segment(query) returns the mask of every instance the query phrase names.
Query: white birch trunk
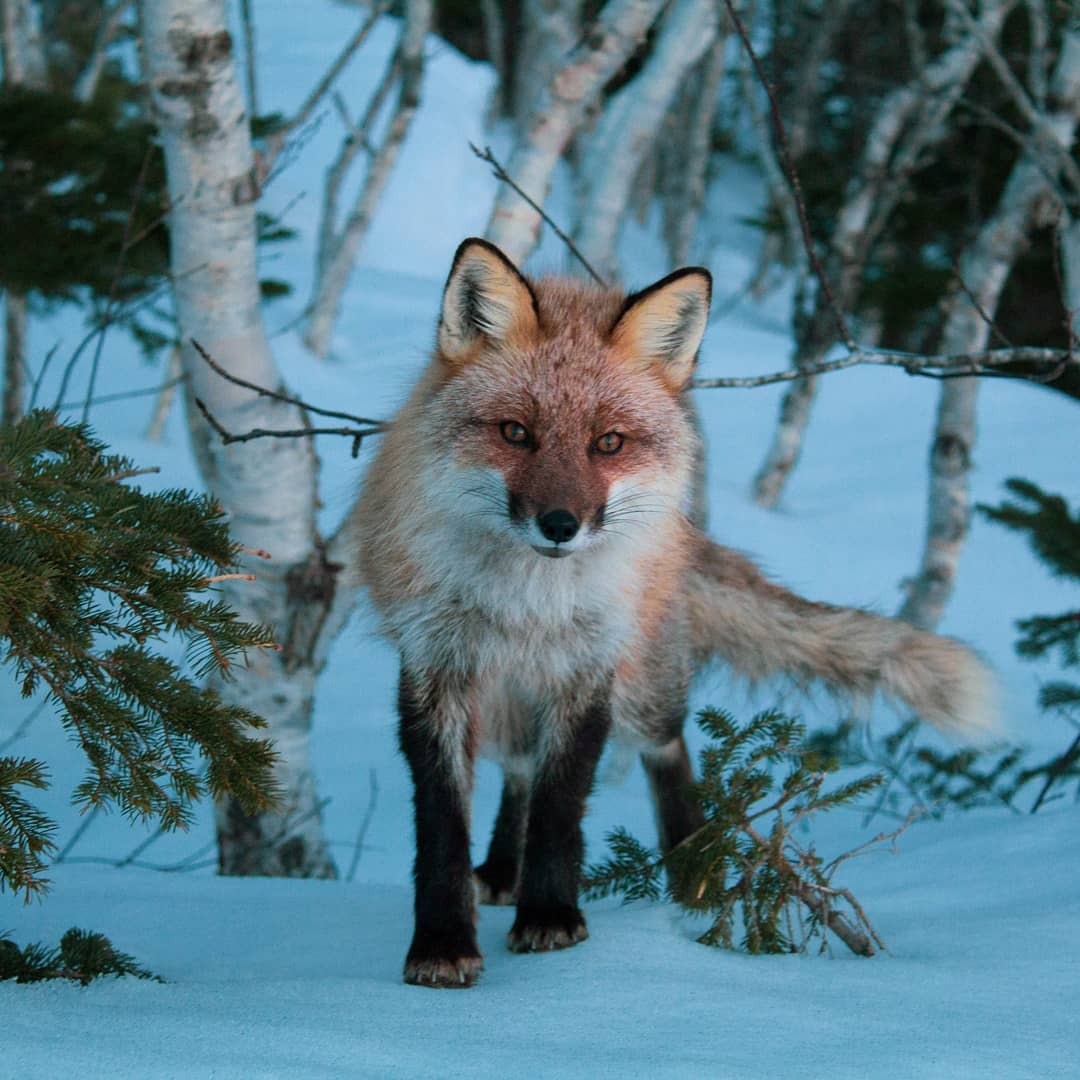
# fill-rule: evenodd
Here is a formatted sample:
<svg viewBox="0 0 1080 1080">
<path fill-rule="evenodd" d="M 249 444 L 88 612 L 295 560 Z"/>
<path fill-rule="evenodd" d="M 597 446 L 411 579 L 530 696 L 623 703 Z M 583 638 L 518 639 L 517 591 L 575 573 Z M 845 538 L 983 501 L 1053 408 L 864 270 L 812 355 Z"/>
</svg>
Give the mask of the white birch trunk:
<svg viewBox="0 0 1080 1080">
<path fill-rule="evenodd" d="M 35 89 L 46 89 L 48 84 L 47 60 L 43 35 L 40 5 L 36 0 L 0 0 L 0 11 L 2 15 L 2 52 L 4 68 L 4 84 L 8 86 L 23 86 Z"/>
<path fill-rule="evenodd" d="M 977 32 L 958 35 L 955 44 L 930 62 L 907 83 L 887 95 L 869 131 L 858 168 L 848 188 L 830 240 L 833 253 L 826 267 L 836 304 L 845 316 L 854 308 L 861 285 L 863 267 L 873 245 L 906 188 L 907 175 L 924 153 L 947 134 L 946 120 L 984 53 L 984 41 L 993 43 L 1016 0 L 999 0 L 982 5 Z M 817 380 L 811 376 L 793 381 L 783 395 L 776 432 L 753 486 L 754 500 L 765 507 L 776 507 L 799 458 L 817 390 Z M 841 336 L 824 291 L 814 285 L 814 314 L 803 318 L 804 333 L 796 332 L 797 344 L 794 367 L 810 367 L 820 362 Z"/>
<path fill-rule="evenodd" d="M 685 130 L 675 129 L 665 141 L 666 154 L 663 161 L 661 184 L 664 196 L 664 233 L 672 266 L 677 267 L 687 264 L 691 257 L 691 251 L 705 197 L 708 165 L 712 147 L 712 130 L 718 102 L 719 89 L 724 75 L 727 33 L 722 30 L 702 64 L 697 86 L 686 87 L 689 99 L 685 115 Z"/>
<path fill-rule="evenodd" d="M 116 0 L 111 10 L 103 17 L 95 37 L 90 56 L 83 70 L 75 81 L 73 95 L 76 100 L 86 104 L 92 100 L 105 67 L 109 47 L 115 38 L 125 14 L 132 5 L 132 0 Z"/>
<path fill-rule="evenodd" d="M 585 190 L 576 242 L 586 259 L 606 279 L 618 277 L 616 243 L 629 203 L 635 179 L 646 155 L 655 144 L 665 118 L 687 74 L 714 43 L 718 22 L 715 0 L 677 0 L 662 19 L 659 35 L 641 72 L 609 100 L 602 117 L 586 144 L 579 171 Z"/>
<path fill-rule="evenodd" d="M 385 138 L 372 159 L 363 185 L 341 231 L 320 255 L 316 284 L 304 337 L 305 343 L 317 356 L 324 358 L 328 355 L 334 326 L 339 316 L 342 299 L 363 240 L 419 105 L 423 72 L 423 48 L 432 17 L 432 0 L 407 0 L 404 26 L 397 61 L 401 79 L 396 108 Z"/>
<path fill-rule="evenodd" d="M 522 0 L 519 11 L 518 45 L 510 101 L 518 130 L 524 130 L 530 111 L 540 94 L 580 40 L 582 31 L 581 22 L 582 0 Z"/>
<path fill-rule="evenodd" d="M 255 201 L 258 195 L 252 150 L 224 0 L 142 0 L 141 9 L 145 73 L 164 148 L 172 210 L 170 221 L 171 261 L 189 408 L 193 397 L 201 398 L 227 430 L 241 432 L 253 427 L 296 428 L 305 422 L 299 409 L 259 397 L 220 378 L 193 352 L 189 341 L 195 337 L 227 371 L 271 389 L 282 382 L 269 349 L 260 310 L 255 248 Z M 284 653 L 256 650 L 234 679 L 218 686 L 224 698 L 241 703 L 266 717 L 279 759 L 275 774 L 285 796 L 276 811 L 251 817 L 230 800 L 217 806 L 220 872 L 296 876 L 332 876 L 335 870 L 324 841 L 310 760 L 310 729 L 315 667 L 286 646 Z M 198 442 L 206 482 L 230 515 L 233 534 L 242 544 L 271 551 L 272 561 L 250 567 L 258 576 L 256 583 L 228 582 L 222 592 L 243 618 L 272 624 L 279 641 L 287 640 L 299 601 L 305 600 L 303 572 L 318 549 L 314 525 L 317 464 L 310 441 L 273 439 L 227 446 L 204 435 Z"/>
<path fill-rule="evenodd" d="M 899 617 L 919 627 L 932 630 L 940 621 L 954 585 L 959 559 L 970 521 L 969 475 L 975 438 L 976 377 L 944 380 L 931 445 L 927 532 L 919 570 L 910 584 Z M 972 298 L 959 291 L 951 299 L 940 348 L 943 353 L 978 351 L 986 347 L 1001 293 L 1015 262 L 1046 205 L 1058 201 L 1052 187 L 1054 178 L 1036 147 L 1025 151 L 1012 169 L 994 215 L 982 226 L 960 263 L 962 279 Z M 1080 29 L 1066 33 L 1053 80 L 1052 97 L 1058 108 L 1046 116 L 1045 133 L 1070 152 L 1080 116 Z"/>
<path fill-rule="evenodd" d="M 608 0 L 582 43 L 578 45 L 529 108 L 529 120 L 521 130 L 506 171 L 539 206 L 544 205 L 549 189 L 551 176 L 562 153 L 582 125 L 589 107 L 597 100 L 603 87 L 620 69 L 642 41 L 664 4 L 664 0 Z M 536 244 L 542 218 L 506 184 L 499 189 L 485 235 L 520 266 Z"/>
</svg>

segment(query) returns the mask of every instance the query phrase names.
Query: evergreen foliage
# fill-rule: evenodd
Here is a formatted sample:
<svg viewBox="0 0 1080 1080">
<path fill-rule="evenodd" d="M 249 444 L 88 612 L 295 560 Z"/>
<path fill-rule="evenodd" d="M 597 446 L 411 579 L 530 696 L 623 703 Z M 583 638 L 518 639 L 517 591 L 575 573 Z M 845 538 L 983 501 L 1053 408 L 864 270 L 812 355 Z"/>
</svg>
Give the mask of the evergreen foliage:
<svg viewBox="0 0 1080 1080">
<path fill-rule="evenodd" d="M 43 691 L 86 756 L 88 769 L 73 798 L 83 809 L 112 803 L 131 819 L 154 819 L 166 830 L 188 825 L 193 801 L 206 794 L 231 795 L 252 812 L 270 805 L 272 753 L 268 742 L 249 735 L 263 720 L 195 683 L 214 671 L 225 673 L 245 649 L 270 645 L 270 630 L 243 622 L 211 591 L 214 580 L 235 566 L 239 548 L 230 539 L 221 508 L 209 497 L 175 489 L 148 494 L 123 482 L 139 473 L 126 458 L 109 454 L 87 427 L 60 424 L 51 413 L 38 410 L 0 432 L 0 657 L 13 667 L 24 697 Z M 46 786 L 45 767 L 40 761 L 0 757 L 0 884 L 29 897 L 45 888 L 45 859 L 53 849 L 52 826 L 16 789 Z M 191 678 L 153 647 L 169 636 L 185 643 Z"/>
<path fill-rule="evenodd" d="M 163 982 L 160 977 L 140 967 L 132 957 L 117 950 L 105 935 L 72 927 L 63 936 L 57 949 L 38 944 L 32 944 L 20 949 L 7 933 L 0 935 L 0 981 L 11 980 L 22 983 L 40 982 L 49 979 L 64 979 L 88 985 L 93 979 L 108 975 L 118 976 L 127 975 Z"/>
<path fill-rule="evenodd" d="M 705 824 L 666 855 L 646 847 L 621 828 L 608 835 L 611 857 L 587 870 L 585 882 L 586 895 L 596 898 L 619 893 L 625 901 L 671 899 L 691 911 L 707 913 L 713 922 L 698 940 L 709 945 L 734 948 L 740 923 L 742 928 L 741 947 L 752 954 L 805 951 L 814 938 L 826 949 L 826 928 L 837 934 L 854 951 L 871 956 L 882 944 L 855 899 L 832 882 L 836 869 L 851 852 L 827 862 L 810 845 L 794 838 L 793 829 L 802 829 L 815 814 L 859 800 L 882 784 L 882 777 L 873 774 L 825 791 L 826 776 L 803 748 L 805 729 L 799 721 L 776 711 L 762 712 L 741 728 L 727 712 L 709 709 L 699 714 L 698 723 L 711 740 L 700 756 L 700 778 L 692 793 L 704 813 Z"/>
</svg>

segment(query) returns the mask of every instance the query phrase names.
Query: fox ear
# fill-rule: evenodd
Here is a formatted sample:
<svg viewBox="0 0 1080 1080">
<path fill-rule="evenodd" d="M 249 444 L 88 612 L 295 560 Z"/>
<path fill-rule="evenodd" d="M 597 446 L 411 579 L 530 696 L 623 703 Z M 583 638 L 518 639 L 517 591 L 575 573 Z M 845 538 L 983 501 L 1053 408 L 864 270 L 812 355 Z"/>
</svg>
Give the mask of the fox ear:
<svg viewBox="0 0 1080 1080">
<path fill-rule="evenodd" d="M 681 391 L 689 380 L 706 327 L 711 297 L 712 279 L 708 270 L 700 267 L 679 269 L 646 289 L 628 297 L 611 333 L 612 344 L 631 361 L 644 362 L 658 368 L 665 383 L 674 391 Z"/>
<path fill-rule="evenodd" d="M 482 239 L 468 238 L 458 247 L 445 288 L 437 336 L 437 346 L 441 357 L 452 364 L 464 362 L 482 341 L 500 343 L 532 336 L 538 324 L 536 297 L 525 278 L 498 248 Z"/>
</svg>

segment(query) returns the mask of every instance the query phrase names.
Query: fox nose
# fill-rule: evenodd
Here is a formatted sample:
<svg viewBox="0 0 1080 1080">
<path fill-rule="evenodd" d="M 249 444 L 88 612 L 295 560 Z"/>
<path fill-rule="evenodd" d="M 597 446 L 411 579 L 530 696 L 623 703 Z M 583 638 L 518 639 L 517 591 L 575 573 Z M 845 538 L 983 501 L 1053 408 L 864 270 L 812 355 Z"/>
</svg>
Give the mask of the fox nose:
<svg viewBox="0 0 1080 1080">
<path fill-rule="evenodd" d="M 580 525 L 579 520 L 569 511 L 562 509 L 557 509 L 537 516 L 537 524 L 544 537 L 556 544 L 570 541 L 576 534 Z"/>
</svg>

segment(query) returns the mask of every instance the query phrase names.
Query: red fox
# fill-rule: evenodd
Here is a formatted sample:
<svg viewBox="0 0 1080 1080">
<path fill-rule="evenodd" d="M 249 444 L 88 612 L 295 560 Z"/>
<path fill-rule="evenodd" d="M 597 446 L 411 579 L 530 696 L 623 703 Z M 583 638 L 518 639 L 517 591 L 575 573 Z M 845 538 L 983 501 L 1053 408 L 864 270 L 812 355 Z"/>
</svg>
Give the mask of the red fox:
<svg viewBox="0 0 1080 1080">
<path fill-rule="evenodd" d="M 861 696 L 881 689 L 945 730 L 973 733 L 990 725 L 990 678 L 974 654 L 958 643 L 888 618 L 807 601 L 772 583 L 743 555 L 711 542 L 695 524 L 700 448 L 686 393 L 707 321 L 712 279 L 705 268 L 681 269 L 633 295 L 559 278 L 526 279 L 493 244 L 471 238 L 459 246 L 445 287 L 433 360 L 384 439 L 368 474 L 354 520 L 362 574 L 386 632 L 400 649 L 399 732 L 416 791 L 415 932 L 403 969 L 405 982 L 434 987 L 469 987 L 483 968 L 475 934 L 476 902 L 517 903 L 508 945 L 516 952 L 565 949 L 588 936 L 577 898 L 583 851 L 581 819 L 608 731 L 639 746 L 656 807 L 661 847 L 668 851 L 702 823 L 687 790 L 694 777 L 682 732 L 691 678 L 699 665 L 718 658 L 753 679 L 780 672 Z M 503 794 L 487 859 L 474 871 L 470 858 L 470 802 L 474 757 L 487 747 L 504 767 Z"/>
</svg>

